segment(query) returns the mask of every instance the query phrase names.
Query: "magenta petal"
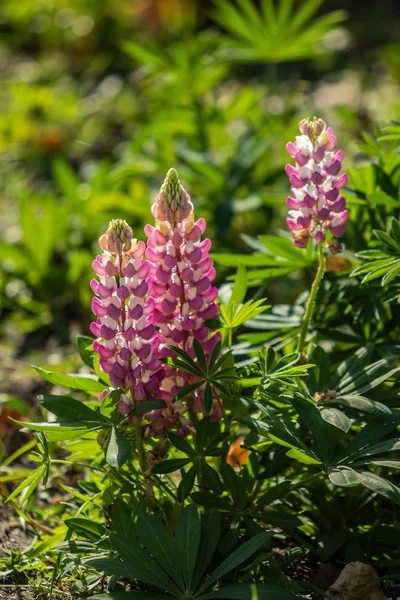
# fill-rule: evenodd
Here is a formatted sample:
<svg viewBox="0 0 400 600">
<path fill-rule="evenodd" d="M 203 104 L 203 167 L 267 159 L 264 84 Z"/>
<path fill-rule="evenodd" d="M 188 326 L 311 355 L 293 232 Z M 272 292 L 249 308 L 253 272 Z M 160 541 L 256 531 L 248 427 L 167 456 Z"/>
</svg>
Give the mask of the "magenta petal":
<svg viewBox="0 0 400 600">
<path fill-rule="evenodd" d="M 294 158 L 296 153 L 298 152 L 297 147 L 293 142 L 288 142 L 286 146 L 286 149 L 290 156 Z"/>
<path fill-rule="evenodd" d="M 346 225 L 344 222 L 344 224 L 334 227 L 335 226 L 330 226 L 329 228 L 332 233 L 335 237 L 339 237 L 343 235 L 346 231 Z"/>
<path fill-rule="evenodd" d="M 100 334 L 101 324 L 100 324 L 96 322 L 92 322 L 89 327 L 92 334 L 96 337 L 100 337 Z"/>
<path fill-rule="evenodd" d="M 210 287 L 211 283 L 209 277 L 203 277 L 203 278 L 198 281 L 199 282 L 194 283 L 194 287 L 200 292 L 204 292 L 205 291 Z"/>
<path fill-rule="evenodd" d="M 338 189 L 342 188 L 347 185 L 349 179 L 347 173 L 344 173 L 334 181 L 333 182 L 332 184 L 334 188 L 338 188 Z"/>
<path fill-rule="evenodd" d="M 146 281 L 144 279 L 134 290 L 134 295 L 140 298 L 144 297 L 147 294 L 148 290 L 148 285 Z"/>
<path fill-rule="evenodd" d="M 332 201 L 336 200 L 339 194 L 339 193 L 338 189 L 334 188 L 333 188 L 324 194 L 327 200 Z"/>
<path fill-rule="evenodd" d="M 329 210 L 326 208 L 322 208 L 318 213 L 318 218 L 323 221 L 327 219 L 329 216 Z"/>
<path fill-rule="evenodd" d="M 308 156 L 304 156 L 300 151 L 297 151 L 294 157 L 297 164 L 301 165 L 299 166 L 303 166 L 308 163 L 309 158 Z"/>
<path fill-rule="evenodd" d="M 91 307 L 92 311 L 96 316 L 101 317 L 107 315 L 107 308 L 105 308 L 100 300 L 96 297 L 94 298 L 93 298 Z"/>
<path fill-rule="evenodd" d="M 127 287 L 125 285 L 121 285 L 117 290 L 117 295 L 119 299 L 123 301 L 127 299 L 129 295 L 129 291 Z"/>
<path fill-rule="evenodd" d="M 340 172 L 341 168 L 341 162 L 337 161 L 335 161 L 329 167 L 325 167 L 325 170 L 328 175 L 332 175 L 334 176 L 338 174 Z"/>
<path fill-rule="evenodd" d="M 287 197 L 286 202 L 287 206 L 291 209 L 298 210 L 300 205 L 300 204 L 298 201 L 291 197 Z"/>
<path fill-rule="evenodd" d="M 317 150 L 314 151 L 313 156 L 316 161 L 317 162 L 321 162 L 325 155 L 325 151 L 323 147 L 320 146 Z"/>
<path fill-rule="evenodd" d="M 335 203 L 330 206 L 330 211 L 335 213 L 339 213 L 343 211 L 344 210 L 346 206 L 346 202 L 344 198 L 341 195 L 337 200 Z"/>
<path fill-rule="evenodd" d="M 314 172 L 312 175 L 311 180 L 315 185 L 321 185 L 323 181 L 323 179 L 322 175 L 318 172 Z"/>
<path fill-rule="evenodd" d="M 100 331 L 100 335 L 103 339 L 108 340 L 113 340 L 116 334 L 116 331 L 105 325 L 101 325 Z"/>
</svg>

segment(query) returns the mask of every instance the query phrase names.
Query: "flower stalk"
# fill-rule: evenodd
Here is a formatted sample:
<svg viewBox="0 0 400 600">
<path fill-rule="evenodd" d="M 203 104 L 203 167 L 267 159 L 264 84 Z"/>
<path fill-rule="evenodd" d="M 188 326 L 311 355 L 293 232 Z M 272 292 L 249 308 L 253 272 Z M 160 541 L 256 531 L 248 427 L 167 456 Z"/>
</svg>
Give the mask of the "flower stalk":
<svg viewBox="0 0 400 600">
<path fill-rule="evenodd" d="M 297 351 L 302 354 L 304 348 L 306 335 L 308 331 L 309 325 L 313 312 L 318 291 L 325 272 L 326 261 L 324 251 L 324 244 L 320 243 L 318 246 L 318 259 L 319 263 L 317 272 L 311 288 L 310 295 L 307 302 L 305 315 L 303 321 L 298 342 Z"/>
</svg>

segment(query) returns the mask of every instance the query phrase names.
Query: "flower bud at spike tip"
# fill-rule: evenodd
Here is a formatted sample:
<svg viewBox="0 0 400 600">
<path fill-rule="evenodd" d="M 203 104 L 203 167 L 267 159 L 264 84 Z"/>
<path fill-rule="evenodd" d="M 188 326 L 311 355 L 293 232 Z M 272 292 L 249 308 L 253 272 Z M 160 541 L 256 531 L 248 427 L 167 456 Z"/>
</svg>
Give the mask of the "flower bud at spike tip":
<svg viewBox="0 0 400 600">
<path fill-rule="evenodd" d="M 107 231 L 99 239 L 99 244 L 102 249 L 109 252 L 119 254 L 131 250 L 133 235 L 132 230 L 125 220 L 119 219 L 115 219 L 110 222 Z"/>
<path fill-rule="evenodd" d="M 158 221 L 171 223 L 174 227 L 188 217 L 193 213 L 193 206 L 191 202 L 190 197 L 181 184 L 176 170 L 171 168 L 168 172 L 164 182 L 157 197 L 156 198 L 152 208 L 152 214 Z"/>
<path fill-rule="evenodd" d="M 287 203 L 290 209 L 287 223 L 292 232 L 294 246 L 305 248 L 311 236 L 317 244 L 325 243 L 327 233 L 338 238 L 345 233 L 348 214 L 345 200 L 340 194 L 339 190 L 347 184 L 348 178 L 346 172 L 339 176 L 344 155 L 342 151 L 335 152 L 337 141 L 333 131 L 322 119 L 315 117 L 311 120 L 305 119 L 298 124 L 301 135 L 297 136 L 295 142 L 289 142 L 286 147 L 288 152 L 295 162 L 295 166 L 288 164 L 285 169 L 291 184 L 291 194 L 287 199 Z M 328 241 L 327 247 L 333 253 L 341 252 L 342 248 L 340 244 L 333 245 Z"/>
</svg>

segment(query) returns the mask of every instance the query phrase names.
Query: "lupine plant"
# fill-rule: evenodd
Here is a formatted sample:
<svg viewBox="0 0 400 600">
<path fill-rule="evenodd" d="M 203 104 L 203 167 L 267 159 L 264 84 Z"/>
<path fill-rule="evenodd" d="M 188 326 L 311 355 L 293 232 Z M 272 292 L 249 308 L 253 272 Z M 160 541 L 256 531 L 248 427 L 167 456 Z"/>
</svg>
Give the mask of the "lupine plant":
<svg viewBox="0 0 400 600">
<path fill-rule="evenodd" d="M 87 370 L 71 376 L 38 369 L 49 383 L 74 390 L 74 394 L 40 396 L 41 405 L 56 417 L 52 421 L 20 424 L 36 436 L 33 458 L 40 466 L 7 497 L 25 506 L 42 479 L 44 486 L 64 464 L 85 475 L 73 515 L 65 520 L 65 539 L 52 549 L 55 567 L 50 588 L 69 573 L 76 573 L 76 591 L 100 600 L 139 600 L 143 598 L 283 600 L 311 597 L 319 588 L 311 582 L 292 579 L 290 569 L 299 562 L 367 560 L 378 567 L 399 554 L 394 509 L 400 502 L 400 490 L 395 484 L 394 471 L 399 468 L 399 399 L 396 375 L 400 371 L 398 346 L 353 336 L 350 325 L 334 328 L 332 294 L 351 304 L 357 275 L 391 284 L 398 271 L 398 221 L 392 221 L 392 235 L 377 231 L 378 243 L 390 246 L 359 253 L 364 262 L 344 282 L 332 272 L 325 274 L 327 264 L 345 249 L 341 239 L 349 217 L 346 202 L 348 176 L 341 171 L 344 152 L 336 150 L 336 136 L 322 119 L 300 121 L 300 135 L 286 147 L 295 164 L 286 167 L 291 186 L 289 227 L 294 240 L 270 236 L 265 246 L 311 268 L 318 262 L 314 282 L 294 307 L 268 307 L 258 291 L 252 296 L 245 265 L 239 264 L 233 282 L 218 289 L 212 285 L 216 275 L 204 219 L 195 220 L 193 203 L 171 168 L 151 209 L 155 222 L 144 227 L 145 241 L 138 241 L 126 220 L 113 219 L 99 241 L 102 252 L 92 263 L 97 277 L 92 280 L 94 322 L 89 327 L 95 338 L 80 336 L 77 346 Z M 251 328 L 244 338 L 237 336 L 241 326 Z M 374 527 L 383 533 L 378 539 L 373 536 Z M 250 242 L 259 250 L 261 242 Z"/>
</svg>

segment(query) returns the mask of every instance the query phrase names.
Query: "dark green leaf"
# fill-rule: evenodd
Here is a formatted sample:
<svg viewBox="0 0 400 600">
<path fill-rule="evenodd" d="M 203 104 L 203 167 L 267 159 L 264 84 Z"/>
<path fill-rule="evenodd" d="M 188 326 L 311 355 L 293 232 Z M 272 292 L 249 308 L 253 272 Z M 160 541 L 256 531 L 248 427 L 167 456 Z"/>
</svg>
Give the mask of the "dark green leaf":
<svg viewBox="0 0 400 600">
<path fill-rule="evenodd" d="M 211 413 L 213 405 L 213 400 L 211 387 L 209 383 L 210 382 L 207 382 L 205 387 L 204 394 L 204 410 L 206 415 L 208 415 Z"/>
<path fill-rule="evenodd" d="M 110 466 L 115 467 L 121 467 L 128 459 L 130 455 L 131 451 L 131 446 L 129 441 L 114 427 L 112 427 L 110 436 L 107 447 L 106 456 L 106 461 Z"/>
<path fill-rule="evenodd" d="M 74 518 L 69 518 L 64 521 L 68 528 L 78 535 L 87 539 L 93 542 L 97 541 L 107 533 L 107 529 L 100 524 L 92 520 L 78 517 Z"/>
<path fill-rule="evenodd" d="M 222 562 L 211 574 L 199 589 L 199 593 L 201 593 L 206 589 L 211 586 L 219 579 L 229 572 L 236 568 L 251 556 L 268 540 L 274 535 L 274 532 L 264 532 L 252 538 L 243 544 Z"/>
<path fill-rule="evenodd" d="M 211 508 L 204 513 L 201 517 L 201 537 L 195 569 L 192 582 L 193 589 L 196 589 L 197 585 L 203 575 L 217 548 L 221 531 L 221 518 L 217 509 Z"/>
<path fill-rule="evenodd" d="M 159 474 L 164 474 L 174 472 L 182 468 L 192 461 L 188 458 L 189 459 L 173 459 L 167 460 L 157 465 L 152 468 L 152 472 Z"/>
<path fill-rule="evenodd" d="M 187 589 L 192 589 L 192 580 L 197 558 L 201 535 L 201 524 L 199 510 L 195 505 L 191 504 L 184 508 L 176 523 L 175 534 L 177 550 L 177 560 L 181 570 Z"/>
<path fill-rule="evenodd" d="M 178 563 L 174 559 L 176 556 L 176 546 L 175 541 L 168 529 L 163 525 L 158 517 L 152 515 L 144 514 L 139 516 L 138 521 L 138 530 L 142 542 L 159 564 L 176 583 L 183 590 L 183 582 Z"/>
<path fill-rule="evenodd" d="M 42 406 L 63 420 L 70 421 L 82 421 L 82 424 L 89 425 L 93 423 L 105 426 L 110 425 L 109 421 L 98 412 L 94 411 L 83 403 L 75 399 L 68 396 L 47 395 L 41 396 L 38 399 Z"/>
<path fill-rule="evenodd" d="M 168 406 L 164 400 L 160 400 L 154 399 L 156 400 L 150 400 L 141 402 L 137 404 L 137 406 L 133 409 L 132 414 L 139 415 L 147 413 L 153 410 L 166 408 Z"/>
<path fill-rule="evenodd" d="M 45 370 L 38 367 L 33 368 L 47 381 L 55 385 L 72 389 L 80 390 L 95 394 L 104 391 L 105 386 L 97 380 L 94 376 L 88 375 L 85 376 L 77 374 L 69 375 Z"/>
<path fill-rule="evenodd" d="M 193 488 L 195 482 L 197 470 L 194 464 L 187 472 L 182 475 L 181 483 L 180 481 L 177 494 L 179 502 L 183 503 L 185 499 L 189 496 Z"/>
<path fill-rule="evenodd" d="M 79 335 L 77 337 L 77 348 L 81 358 L 82 358 L 83 362 L 91 368 L 93 368 L 93 360 L 92 356 L 93 352 L 93 349 L 86 349 L 91 346 L 92 346 L 94 339 L 87 336 Z"/>
</svg>

